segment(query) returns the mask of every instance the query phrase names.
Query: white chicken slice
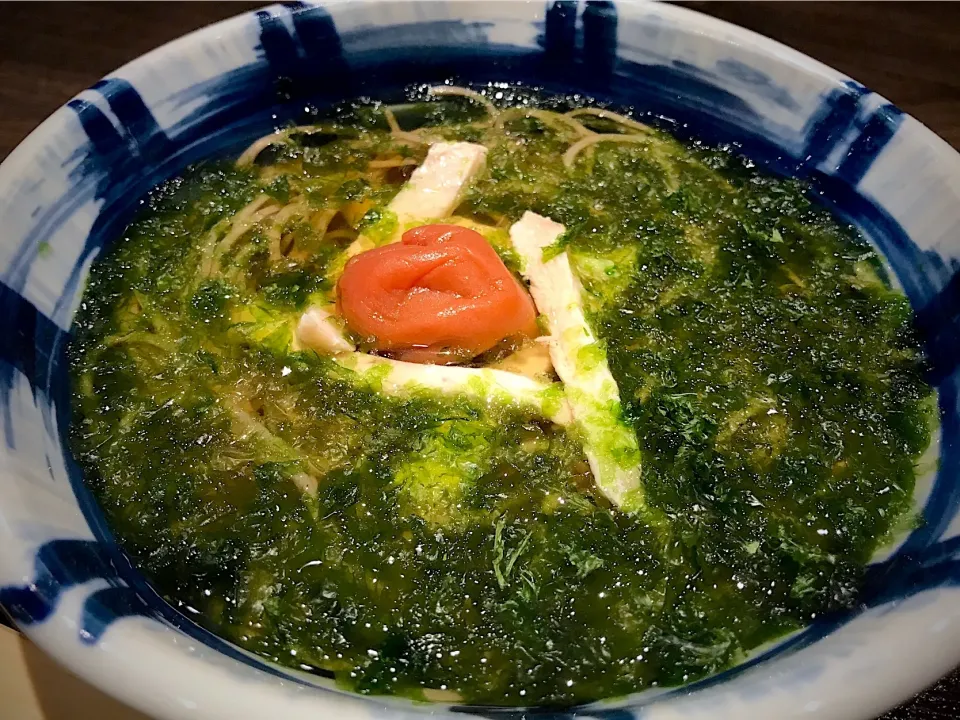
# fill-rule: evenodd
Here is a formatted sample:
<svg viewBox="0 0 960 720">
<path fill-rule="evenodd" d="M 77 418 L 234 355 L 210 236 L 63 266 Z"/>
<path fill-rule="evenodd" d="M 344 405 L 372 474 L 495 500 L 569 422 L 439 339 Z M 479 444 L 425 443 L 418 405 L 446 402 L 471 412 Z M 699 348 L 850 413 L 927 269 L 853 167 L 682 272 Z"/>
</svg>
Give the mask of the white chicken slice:
<svg viewBox="0 0 960 720">
<path fill-rule="evenodd" d="M 516 351 L 491 365 L 492 368 L 526 376 L 536 380 L 547 379 L 553 372 L 553 367 L 549 352 L 549 346 L 544 343 L 535 341 L 525 345 Z"/>
<path fill-rule="evenodd" d="M 415 171 L 387 207 L 396 217 L 398 229 L 402 232 L 410 223 L 440 219 L 449 216 L 460 202 L 466 189 L 474 177 L 484 169 L 488 149 L 482 145 L 465 142 L 440 142 L 432 144 L 423 163 Z M 344 251 L 347 258 L 376 247 L 377 243 L 368 237 L 361 235 Z M 395 233 L 388 242 L 398 241 L 401 233 Z"/>
<path fill-rule="evenodd" d="M 640 454 L 635 432 L 622 418 L 618 386 L 610 371 L 603 347 L 594 335 L 584 314 L 581 285 L 571 268 L 566 251 L 544 262 L 543 250 L 554 244 L 565 231 L 564 226 L 544 217 L 528 211 L 510 229 L 511 242 L 523 261 L 523 275 L 530 285 L 530 290 L 539 312 L 545 317 L 550 333 L 550 354 L 555 369 L 564 385 L 575 423 L 581 434 L 585 452 L 599 488 L 610 501 L 625 511 L 645 514 L 659 525 L 663 521 L 647 506 L 640 470 Z"/>
<path fill-rule="evenodd" d="M 357 352 L 333 355 L 333 360 L 344 367 L 372 378 L 378 391 L 390 396 L 405 397 L 424 389 L 433 390 L 440 393 L 500 404 L 520 406 L 533 411 L 559 425 L 568 425 L 573 419 L 560 384 L 540 382 L 520 374 L 488 368 L 477 368 L 410 363 Z"/>
<path fill-rule="evenodd" d="M 388 395 L 403 397 L 422 389 L 434 390 L 444 394 L 463 396 L 487 402 L 525 407 L 559 425 L 568 425 L 573 419 L 561 386 L 557 383 L 543 382 L 518 373 L 490 368 L 474 368 L 455 366 L 429 365 L 398 361 L 355 351 L 355 346 L 343 333 L 335 317 L 322 307 L 315 306 L 304 313 L 297 328 L 295 349 L 308 348 L 330 357 L 341 366 L 367 376 L 373 381 L 378 391 Z"/>
<path fill-rule="evenodd" d="M 332 354 L 355 351 L 356 347 L 344 334 L 334 315 L 324 307 L 319 305 L 314 305 L 307 309 L 299 320 L 296 333 L 296 339 L 298 347 L 308 347 L 322 354 Z"/>
<path fill-rule="evenodd" d="M 488 151 L 485 146 L 467 142 L 440 142 L 431 146 L 423 163 L 415 171 L 389 205 L 389 209 L 396 213 L 401 226 L 412 220 L 443 218 L 451 214 L 461 200 L 464 192 L 471 180 L 483 169 Z"/>
</svg>

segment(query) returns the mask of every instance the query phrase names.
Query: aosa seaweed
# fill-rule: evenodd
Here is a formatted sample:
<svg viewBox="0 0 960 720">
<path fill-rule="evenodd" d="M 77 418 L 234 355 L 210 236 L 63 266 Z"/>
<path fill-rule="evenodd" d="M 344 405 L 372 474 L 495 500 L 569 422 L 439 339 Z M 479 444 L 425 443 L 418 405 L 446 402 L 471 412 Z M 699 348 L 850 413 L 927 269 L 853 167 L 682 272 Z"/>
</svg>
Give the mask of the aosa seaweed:
<svg viewBox="0 0 960 720">
<path fill-rule="evenodd" d="M 702 678 L 742 660 L 754 647 L 803 626 L 819 614 L 854 604 L 866 561 L 908 517 L 918 458 L 931 441 L 932 400 L 908 302 L 885 281 L 881 261 L 861 236 L 812 202 L 802 182 L 762 175 L 731 151 L 684 145 L 656 130 L 643 142 L 594 143 L 563 163 L 581 124 L 589 133 L 619 133 L 617 121 L 596 113 L 555 121 L 567 100 L 528 98 L 541 115 L 510 111 L 493 120 L 457 98 L 396 108 L 399 137 L 377 105 L 345 107 L 309 135 L 292 133 L 246 166 L 200 165 L 153 191 L 144 212 L 92 271 L 70 351 L 74 385 L 73 448 L 117 538 L 162 595 L 190 618 L 249 651 L 296 669 L 333 671 L 342 686 L 360 692 L 500 705 L 569 705 Z M 488 167 L 456 214 L 481 225 L 512 271 L 519 268 L 503 229 L 529 209 L 566 225 L 561 241 L 581 282 L 589 317 L 620 390 L 624 418 L 638 439 L 648 501 L 669 519 L 669 544 L 637 518 L 617 511 L 597 492 L 577 434 L 511 407 L 419 392 L 401 399 L 377 393 L 376 378 L 364 378 L 293 343 L 297 315 L 310 301 L 331 301 L 343 251 L 360 232 L 396 226 L 386 207 L 425 148 L 405 135 L 416 125 L 424 139 L 463 139 L 488 145 Z M 282 222 L 266 222 L 291 204 L 297 205 Z"/>
</svg>

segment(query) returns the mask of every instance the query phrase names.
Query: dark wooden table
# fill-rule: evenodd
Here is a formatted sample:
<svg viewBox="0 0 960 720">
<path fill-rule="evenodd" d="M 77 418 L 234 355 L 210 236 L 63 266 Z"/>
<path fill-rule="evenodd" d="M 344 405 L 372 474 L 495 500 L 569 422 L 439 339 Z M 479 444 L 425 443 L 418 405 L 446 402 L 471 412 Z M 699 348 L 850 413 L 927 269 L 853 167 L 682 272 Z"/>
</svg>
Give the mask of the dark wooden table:
<svg viewBox="0 0 960 720">
<path fill-rule="evenodd" d="M 685 5 L 756 31 L 798 49 L 856 79 L 897 104 L 960 150 L 960 3 L 739 3 L 690 2 Z M 4 158 L 38 123 L 69 98 L 120 65 L 165 42 L 201 26 L 254 7 L 261 3 L 0 3 L 0 159 Z M 960 717 L 960 669 L 912 701 L 886 715 L 883 720 L 954 720 Z"/>
</svg>

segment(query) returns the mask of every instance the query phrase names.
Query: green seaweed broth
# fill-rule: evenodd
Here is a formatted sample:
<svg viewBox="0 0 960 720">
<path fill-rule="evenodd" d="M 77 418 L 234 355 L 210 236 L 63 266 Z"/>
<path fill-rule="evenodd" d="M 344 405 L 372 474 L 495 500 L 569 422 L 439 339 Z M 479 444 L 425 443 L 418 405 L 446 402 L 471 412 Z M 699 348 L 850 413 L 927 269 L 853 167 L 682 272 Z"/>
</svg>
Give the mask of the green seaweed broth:
<svg viewBox="0 0 960 720">
<path fill-rule="evenodd" d="M 74 408 L 71 445 L 118 541 L 167 601 L 205 628 L 275 663 L 325 675 L 354 692 L 477 704 L 563 706 L 693 681 L 739 663 L 756 647 L 803 627 L 821 614 L 855 606 L 865 565 L 877 549 L 910 524 L 917 461 L 930 442 L 934 407 L 907 299 L 887 283 L 879 257 L 858 233 L 812 202 L 803 182 L 764 175 L 733 151 L 681 143 L 661 131 L 636 128 L 598 114 L 560 115 L 578 103 L 515 93 L 494 118 L 470 98 L 420 99 L 392 108 L 400 133 L 378 103 L 345 106 L 306 130 L 291 130 L 245 166 L 217 162 L 194 167 L 153 191 L 138 218 L 92 270 L 70 351 Z M 310 303 L 332 299 L 344 249 L 362 232 L 376 241 L 397 229 L 388 205 L 433 140 L 475 141 L 490 148 L 486 166 L 455 213 L 481 226 L 510 269 L 521 269 L 505 230 L 529 209 L 563 224 L 567 231 L 545 254 L 566 252 L 582 286 L 586 314 L 620 390 L 622 421 L 636 433 L 647 500 L 666 520 L 659 530 L 611 505 L 596 488 L 578 434 L 509 404 L 420 391 L 394 398 L 380 391 L 377 380 L 293 344 L 297 317 Z M 599 142 L 563 160 L 582 135 L 577 123 L 591 133 L 643 135 L 644 140 Z M 281 224 L 255 209 L 293 207 Z"/>
</svg>

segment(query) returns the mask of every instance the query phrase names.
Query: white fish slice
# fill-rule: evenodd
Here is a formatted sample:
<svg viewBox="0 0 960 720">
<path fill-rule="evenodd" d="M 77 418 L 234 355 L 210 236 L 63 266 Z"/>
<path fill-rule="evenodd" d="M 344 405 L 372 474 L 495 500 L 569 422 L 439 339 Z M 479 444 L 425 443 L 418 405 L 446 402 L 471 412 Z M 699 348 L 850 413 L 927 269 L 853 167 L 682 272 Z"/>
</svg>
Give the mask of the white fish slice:
<svg viewBox="0 0 960 720">
<path fill-rule="evenodd" d="M 573 273 L 566 251 L 546 261 L 542 258 L 544 249 L 554 244 L 565 231 L 564 226 L 547 218 L 528 211 L 510 229 L 511 240 L 524 265 L 523 273 L 539 312 L 545 317 L 550 333 L 550 355 L 557 373 L 564 384 L 575 424 L 581 433 L 585 452 L 599 488 L 612 502 L 625 511 L 643 513 L 652 525 L 661 525 L 663 520 L 647 505 L 641 476 L 640 453 L 635 433 L 622 418 L 618 386 L 610 371 L 603 348 L 594 335 L 585 316 L 580 283 Z"/>
</svg>

